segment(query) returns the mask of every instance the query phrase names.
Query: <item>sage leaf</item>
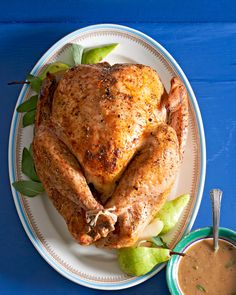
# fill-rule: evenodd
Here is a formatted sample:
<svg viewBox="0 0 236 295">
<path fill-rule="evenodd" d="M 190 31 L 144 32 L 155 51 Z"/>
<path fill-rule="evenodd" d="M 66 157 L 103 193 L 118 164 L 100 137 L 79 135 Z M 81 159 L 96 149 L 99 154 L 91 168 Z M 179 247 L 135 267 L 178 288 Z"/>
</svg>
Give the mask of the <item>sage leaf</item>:
<svg viewBox="0 0 236 295">
<path fill-rule="evenodd" d="M 200 291 L 204 293 L 206 292 L 205 288 L 201 285 L 199 284 L 195 286 L 197 287 L 196 288 Z"/>
<path fill-rule="evenodd" d="M 45 191 L 44 190 L 42 183 L 36 182 L 29 180 L 24 180 L 20 181 L 17 181 L 12 183 L 13 187 L 18 191 L 25 196 L 31 197 L 35 197 L 36 195 L 40 194 Z"/>
<path fill-rule="evenodd" d="M 40 181 L 36 173 L 34 165 L 33 159 L 30 153 L 27 149 L 28 148 L 24 148 L 23 150 L 22 159 L 22 172 L 32 180 L 40 182 L 38 181 Z"/>
<path fill-rule="evenodd" d="M 158 236 L 154 237 L 152 237 L 152 241 L 155 245 L 156 246 L 161 247 L 168 248 L 167 244 L 165 243 L 162 237 Z"/>
<path fill-rule="evenodd" d="M 23 127 L 24 127 L 34 124 L 35 120 L 36 110 L 31 110 L 33 111 L 30 111 L 26 113 L 25 114 L 23 117 Z"/>
<path fill-rule="evenodd" d="M 84 50 L 83 52 L 81 64 L 94 64 L 99 62 L 103 59 L 113 50 L 118 46 L 118 43 L 114 43 L 112 44 L 104 45 L 99 47 L 93 48 L 89 48 Z"/>
<path fill-rule="evenodd" d="M 28 112 L 32 110 L 36 109 L 37 105 L 38 97 L 38 95 L 35 95 L 31 97 L 20 105 L 18 106 L 17 111 L 18 112 Z"/>
<path fill-rule="evenodd" d="M 26 79 L 26 80 L 30 82 L 30 85 L 32 88 L 36 93 L 40 93 L 40 91 L 42 84 L 42 80 L 38 77 L 35 76 L 31 74 L 29 74 Z"/>
<path fill-rule="evenodd" d="M 156 246 L 160 247 L 164 246 L 162 241 L 160 237 L 156 236 L 157 237 L 152 237 L 152 241 L 155 245 Z"/>
<path fill-rule="evenodd" d="M 162 241 L 163 245 L 164 248 L 168 248 L 168 246 L 166 242 L 164 241 L 162 237 L 160 237 L 161 241 Z"/>
<path fill-rule="evenodd" d="M 77 44 L 72 44 L 72 53 L 75 66 L 76 65 L 81 64 L 82 58 L 83 53 L 84 49 L 81 45 Z"/>
<path fill-rule="evenodd" d="M 29 151 L 32 158 L 33 157 L 32 146 L 32 142 L 29 147 Z"/>
</svg>

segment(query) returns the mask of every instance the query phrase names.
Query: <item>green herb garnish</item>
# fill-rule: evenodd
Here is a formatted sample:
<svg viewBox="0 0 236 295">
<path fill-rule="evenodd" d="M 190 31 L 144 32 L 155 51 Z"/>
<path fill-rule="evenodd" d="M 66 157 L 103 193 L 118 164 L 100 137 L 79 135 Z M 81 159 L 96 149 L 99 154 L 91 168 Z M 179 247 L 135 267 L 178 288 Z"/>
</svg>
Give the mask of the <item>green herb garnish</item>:
<svg viewBox="0 0 236 295">
<path fill-rule="evenodd" d="M 35 95 L 31 97 L 20 105 L 18 106 L 17 111 L 18 112 L 28 112 L 32 110 L 36 109 L 37 105 L 38 97 L 38 95 Z"/>
<path fill-rule="evenodd" d="M 22 160 L 22 172 L 32 180 L 35 181 L 39 182 L 39 179 L 36 173 L 32 156 L 30 151 L 25 148 L 23 149 Z"/>
<path fill-rule="evenodd" d="M 20 181 L 17 181 L 12 183 L 12 184 L 14 188 L 25 196 L 31 197 L 35 197 L 36 195 L 40 194 L 45 191 L 44 190 L 42 183 L 29 180 L 24 180 Z"/>
<path fill-rule="evenodd" d="M 152 237 L 152 241 L 155 245 L 156 246 L 161 247 L 168 248 L 167 244 L 165 243 L 162 237 L 158 236 L 154 237 Z"/>
<path fill-rule="evenodd" d="M 206 291 L 204 287 L 202 285 L 198 284 L 197 286 L 196 284 L 196 288 L 200 291 L 205 293 Z"/>
<path fill-rule="evenodd" d="M 31 156 L 32 157 L 33 157 L 32 146 L 32 142 L 29 147 L 29 152 Z"/>
<path fill-rule="evenodd" d="M 75 65 L 81 64 L 82 58 L 83 53 L 84 49 L 81 45 L 76 44 L 72 44 L 72 52 L 73 58 Z"/>
<path fill-rule="evenodd" d="M 31 110 L 33 111 L 30 111 L 24 114 L 23 119 L 23 127 L 24 127 L 34 124 L 35 120 L 36 110 Z"/>
<path fill-rule="evenodd" d="M 32 143 L 27 151 L 27 147 L 23 149 L 22 158 L 22 162 L 21 160 L 22 166 L 22 172 L 32 180 L 27 180 L 17 181 L 13 183 L 12 184 L 14 188 L 25 196 L 32 197 L 33 197 L 44 192 L 44 189 L 42 184 L 39 179 L 35 170 L 32 154 Z"/>
</svg>

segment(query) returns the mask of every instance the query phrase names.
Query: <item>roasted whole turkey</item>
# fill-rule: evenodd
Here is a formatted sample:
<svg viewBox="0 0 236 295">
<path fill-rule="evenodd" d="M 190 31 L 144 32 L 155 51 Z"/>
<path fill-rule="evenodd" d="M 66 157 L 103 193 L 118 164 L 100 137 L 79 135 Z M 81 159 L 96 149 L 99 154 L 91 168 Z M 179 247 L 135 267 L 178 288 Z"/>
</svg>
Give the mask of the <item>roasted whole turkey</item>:
<svg viewBox="0 0 236 295">
<path fill-rule="evenodd" d="M 93 65 L 79 65 L 67 71 L 53 75 L 49 73 L 44 81 L 37 109 L 33 147 L 33 155 L 37 172 L 53 204 L 66 221 L 69 230 L 73 237 L 82 245 L 95 244 L 100 247 L 117 248 L 134 245 L 143 231 L 163 205 L 173 185 L 182 159 L 187 136 L 188 122 L 188 100 L 186 90 L 179 78 L 174 77 L 171 81 L 171 88 L 168 95 L 165 91 L 163 85 L 156 71 L 147 66 L 136 64 L 117 64 L 110 66 L 107 62 Z"/>
</svg>

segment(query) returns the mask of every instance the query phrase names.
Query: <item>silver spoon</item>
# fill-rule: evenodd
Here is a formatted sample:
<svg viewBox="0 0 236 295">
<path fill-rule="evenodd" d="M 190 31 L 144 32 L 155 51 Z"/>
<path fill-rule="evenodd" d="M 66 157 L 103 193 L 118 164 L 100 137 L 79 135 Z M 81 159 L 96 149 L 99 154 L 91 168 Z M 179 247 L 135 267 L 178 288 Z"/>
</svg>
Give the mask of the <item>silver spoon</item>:
<svg viewBox="0 0 236 295">
<path fill-rule="evenodd" d="M 219 230 L 220 216 L 220 209 L 221 205 L 222 191 L 219 189 L 213 189 L 210 191 L 210 195 L 212 203 L 213 222 L 213 234 L 214 246 L 214 250 L 217 251 L 218 249 Z"/>
</svg>

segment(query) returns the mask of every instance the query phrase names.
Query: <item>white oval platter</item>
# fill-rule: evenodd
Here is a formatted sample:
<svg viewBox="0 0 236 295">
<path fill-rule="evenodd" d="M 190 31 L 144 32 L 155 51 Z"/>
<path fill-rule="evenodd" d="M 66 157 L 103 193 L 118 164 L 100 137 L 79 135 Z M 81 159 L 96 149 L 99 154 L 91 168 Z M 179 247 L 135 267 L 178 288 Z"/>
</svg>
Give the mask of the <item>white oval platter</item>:
<svg viewBox="0 0 236 295">
<path fill-rule="evenodd" d="M 105 60 L 112 64 L 128 62 L 148 65 L 156 69 L 167 91 L 170 87 L 170 81 L 173 76 L 179 76 L 183 81 L 188 92 L 190 109 L 189 130 L 188 140 L 183 162 L 175 185 L 169 198 L 173 198 L 183 193 L 190 193 L 191 199 L 178 224 L 168 237 L 169 246 L 173 247 L 191 228 L 196 217 L 201 200 L 205 177 L 206 156 L 205 147 L 205 140 L 201 116 L 195 96 L 185 75 L 171 55 L 156 41 L 144 34 L 128 27 L 110 24 L 104 24 L 86 27 L 78 30 L 64 37 L 49 49 L 36 64 L 31 73 L 35 75 L 39 74 L 47 64 L 57 60 L 72 63 L 69 43 L 78 43 L 85 47 L 91 47 L 111 43 L 117 43 L 121 44 Z M 35 247 L 45 260 L 56 270 L 64 276 L 78 284 L 97 289 L 115 290 L 127 288 L 141 283 L 158 273 L 166 264 L 159 265 L 149 273 L 141 277 L 133 277 L 123 274 L 119 268 L 115 251 L 98 249 L 92 246 L 88 247 L 79 246 L 71 237 L 62 218 L 53 207 L 45 194 L 34 198 L 25 198 L 12 187 L 12 192 L 17 211 L 26 232 Z M 32 142 L 33 134 L 33 126 L 22 128 L 22 116 L 14 110 L 9 141 L 9 174 L 11 183 L 24 177 L 21 171 L 21 156 L 23 148 Z M 16 107 L 32 95 L 29 85 L 24 85 L 17 101 Z"/>
</svg>

